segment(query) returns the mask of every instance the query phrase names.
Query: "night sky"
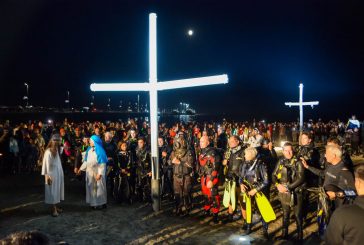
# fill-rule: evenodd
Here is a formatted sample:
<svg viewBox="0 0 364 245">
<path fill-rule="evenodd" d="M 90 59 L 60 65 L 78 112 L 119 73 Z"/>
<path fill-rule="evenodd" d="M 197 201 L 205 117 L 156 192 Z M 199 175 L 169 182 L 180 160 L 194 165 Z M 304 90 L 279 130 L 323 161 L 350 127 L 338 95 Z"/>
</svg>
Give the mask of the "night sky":
<svg viewBox="0 0 364 245">
<path fill-rule="evenodd" d="M 181 101 L 188 103 L 200 112 L 215 114 L 239 114 L 242 118 L 297 119 L 299 109 L 284 107 L 284 101 L 298 101 L 298 85 L 301 80 L 304 84 L 304 100 L 320 100 L 320 105 L 314 109 L 305 108 L 305 117 L 327 119 L 346 118 L 355 113 L 362 121 L 364 117 L 363 103 L 364 89 L 364 7 L 363 1 L 163 1 L 97 1 L 1 0 L 0 8 L 0 105 L 19 105 L 25 93 L 24 81 L 30 84 L 30 103 L 39 106 L 63 106 L 67 89 L 71 94 L 71 105 L 76 106 L 89 106 L 91 92 L 88 86 L 93 82 L 143 82 L 148 80 L 148 13 L 157 12 L 158 68 L 158 79 L 162 81 L 228 73 L 230 84 L 161 92 L 159 96 L 159 108 L 171 108 Z M 137 93 L 99 93 L 95 93 L 96 105 L 106 107 L 108 96 L 112 101 L 112 107 L 117 107 L 120 100 L 136 100 Z M 144 104 L 148 99 L 147 93 L 139 93 Z M 191 38 L 186 33 L 190 27 L 195 31 Z"/>
</svg>

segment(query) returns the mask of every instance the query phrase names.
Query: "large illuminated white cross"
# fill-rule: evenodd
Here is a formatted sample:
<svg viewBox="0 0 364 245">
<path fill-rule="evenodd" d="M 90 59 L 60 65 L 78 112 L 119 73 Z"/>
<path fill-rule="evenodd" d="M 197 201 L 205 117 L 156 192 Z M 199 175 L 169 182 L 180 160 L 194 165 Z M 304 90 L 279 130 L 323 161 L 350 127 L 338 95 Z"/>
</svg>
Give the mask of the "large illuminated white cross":
<svg viewBox="0 0 364 245">
<path fill-rule="evenodd" d="M 299 88 L 299 102 L 285 102 L 285 105 L 290 106 L 288 107 L 295 106 L 299 106 L 300 114 L 300 132 L 302 132 L 303 128 L 303 106 L 308 106 L 308 105 L 312 107 L 313 109 L 314 105 L 319 105 L 319 101 L 307 102 L 303 102 L 303 85 L 304 84 L 300 83 Z"/>
<path fill-rule="evenodd" d="M 149 82 L 139 83 L 106 83 L 100 84 L 94 83 L 90 86 L 92 91 L 144 91 L 149 92 L 150 100 L 150 117 L 151 139 L 152 172 L 152 189 L 153 209 L 156 211 L 160 210 L 160 179 L 159 172 L 158 151 L 157 138 L 158 134 L 157 109 L 158 108 L 157 101 L 157 92 L 164 90 L 199 86 L 219 84 L 224 84 L 228 83 L 228 78 L 227 74 L 214 76 L 168 81 L 162 82 L 158 82 L 157 77 L 157 38 L 156 36 L 157 28 L 156 24 L 157 20 L 157 16 L 154 12 L 149 15 Z"/>
</svg>

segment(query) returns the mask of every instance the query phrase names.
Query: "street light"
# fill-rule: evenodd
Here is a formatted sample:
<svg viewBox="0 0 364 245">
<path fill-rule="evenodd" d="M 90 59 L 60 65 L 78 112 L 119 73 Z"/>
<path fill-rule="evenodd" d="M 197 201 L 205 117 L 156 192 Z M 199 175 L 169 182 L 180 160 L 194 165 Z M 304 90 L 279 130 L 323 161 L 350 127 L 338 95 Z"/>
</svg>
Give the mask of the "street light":
<svg viewBox="0 0 364 245">
<path fill-rule="evenodd" d="M 112 99 L 108 98 L 108 102 L 107 106 L 109 111 L 111 110 L 111 100 Z"/>
<path fill-rule="evenodd" d="M 70 93 L 71 92 L 67 91 L 67 97 L 65 101 L 65 102 L 67 105 L 68 110 L 70 107 Z"/>
<path fill-rule="evenodd" d="M 139 104 L 140 98 L 138 93 L 137 100 L 137 111 L 139 114 Z"/>
<path fill-rule="evenodd" d="M 28 108 L 29 104 L 29 85 L 26 83 L 23 84 L 26 86 L 26 96 L 23 97 L 24 100 L 26 100 L 26 108 Z"/>
<path fill-rule="evenodd" d="M 92 107 L 94 104 L 94 96 L 92 94 L 92 98 L 90 104 Z"/>
<path fill-rule="evenodd" d="M 122 110 L 122 100 L 120 100 L 119 108 L 121 112 Z"/>
</svg>

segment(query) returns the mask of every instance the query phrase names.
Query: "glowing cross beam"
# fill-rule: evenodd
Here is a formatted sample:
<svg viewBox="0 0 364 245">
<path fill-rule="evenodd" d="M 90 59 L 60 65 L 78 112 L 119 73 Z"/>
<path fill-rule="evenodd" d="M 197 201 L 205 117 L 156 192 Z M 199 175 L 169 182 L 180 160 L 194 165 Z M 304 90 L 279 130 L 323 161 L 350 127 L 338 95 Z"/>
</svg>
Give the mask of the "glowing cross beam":
<svg viewBox="0 0 364 245">
<path fill-rule="evenodd" d="M 187 88 L 207 85 L 222 84 L 227 83 L 228 79 L 227 75 L 220 75 L 216 76 L 212 76 L 196 78 L 176 80 L 164 82 L 158 82 L 157 84 L 145 83 L 109 83 L 97 84 L 95 83 L 91 84 L 91 90 L 94 91 L 149 91 L 155 89 L 159 91 L 164 90 L 174 89 L 181 88 Z"/>
<path fill-rule="evenodd" d="M 300 83 L 299 88 L 299 102 L 285 102 L 285 105 L 290 107 L 293 106 L 299 106 L 300 114 L 300 132 L 302 132 L 303 128 L 303 106 L 308 106 L 308 105 L 312 107 L 313 108 L 314 106 L 319 104 L 319 101 L 307 102 L 303 102 L 303 85 L 304 84 Z"/>
<path fill-rule="evenodd" d="M 154 211 L 160 210 L 160 183 L 158 155 L 158 149 L 157 138 L 158 134 L 157 109 L 158 108 L 157 101 L 157 92 L 159 91 L 172 89 L 192 87 L 208 85 L 224 84 L 228 83 L 228 75 L 223 75 L 186 79 L 161 82 L 157 82 L 157 35 L 156 37 L 157 28 L 156 21 L 157 17 L 155 13 L 151 13 L 149 16 L 149 83 L 145 82 L 146 83 L 93 83 L 90 87 L 92 91 L 144 91 L 149 92 L 150 100 L 150 116 L 151 138 L 152 173 L 152 191 L 153 207 Z"/>
</svg>

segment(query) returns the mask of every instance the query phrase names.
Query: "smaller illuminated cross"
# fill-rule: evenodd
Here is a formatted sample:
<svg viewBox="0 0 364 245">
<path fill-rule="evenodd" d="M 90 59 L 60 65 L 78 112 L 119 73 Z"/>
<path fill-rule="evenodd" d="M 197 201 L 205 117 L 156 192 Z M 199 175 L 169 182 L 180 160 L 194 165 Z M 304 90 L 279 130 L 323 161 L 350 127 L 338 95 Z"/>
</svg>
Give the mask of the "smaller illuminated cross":
<svg viewBox="0 0 364 245">
<path fill-rule="evenodd" d="M 299 102 L 285 102 L 285 105 L 290 107 L 293 106 L 299 106 L 300 114 L 300 132 L 302 132 L 303 128 L 303 106 L 308 106 L 308 105 L 312 107 L 313 109 L 314 105 L 319 105 L 319 101 L 305 102 L 303 102 L 303 85 L 304 84 L 300 83 L 299 88 Z"/>
</svg>

